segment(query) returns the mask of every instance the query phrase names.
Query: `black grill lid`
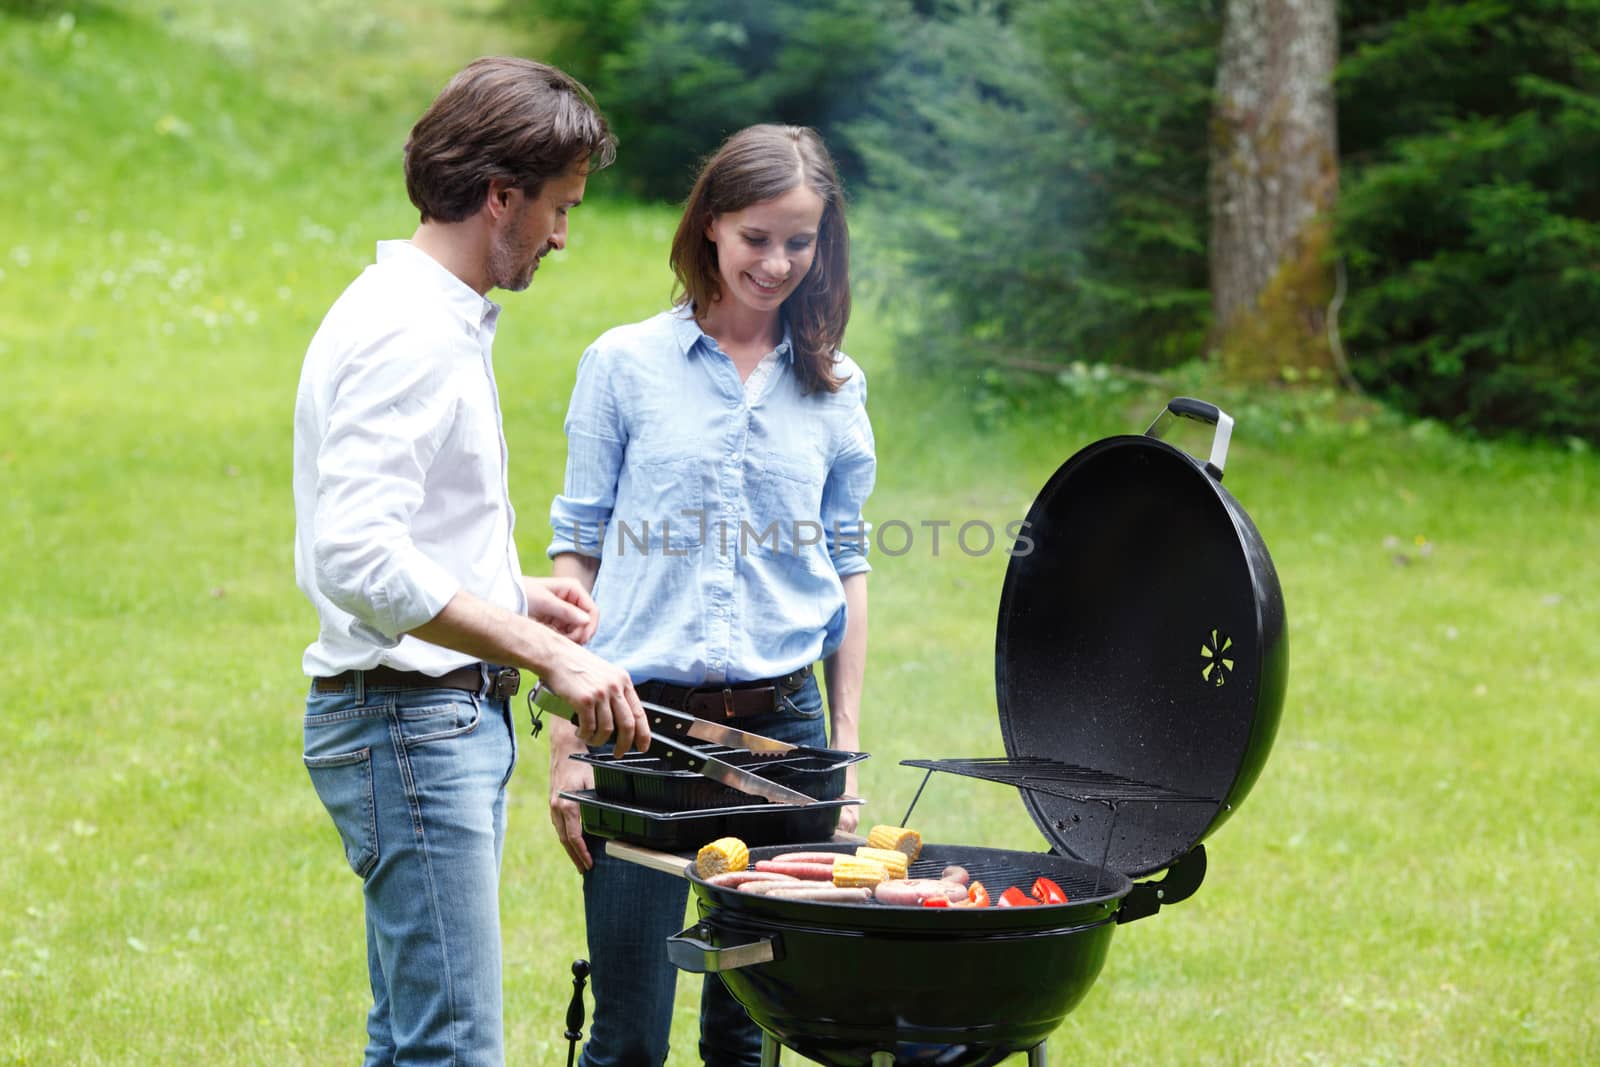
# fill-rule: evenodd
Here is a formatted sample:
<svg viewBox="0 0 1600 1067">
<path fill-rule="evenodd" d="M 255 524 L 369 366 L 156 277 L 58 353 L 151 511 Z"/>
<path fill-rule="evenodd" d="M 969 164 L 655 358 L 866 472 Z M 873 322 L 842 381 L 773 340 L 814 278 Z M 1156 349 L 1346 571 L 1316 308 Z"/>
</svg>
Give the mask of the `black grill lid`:
<svg viewBox="0 0 1600 1067">
<path fill-rule="evenodd" d="M 1269 753 L 1279 720 L 1287 675 L 1288 649 L 1280 584 L 1269 555 L 1250 518 L 1221 484 L 1232 420 L 1209 403 L 1178 397 L 1145 433 L 1096 441 L 1070 458 L 1043 487 L 1027 516 L 1026 537 L 1009 563 L 1001 597 L 996 642 L 997 698 L 1005 750 L 1015 762 L 1046 761 L 1150 786 L 1150 795 L 1086 796 L 1069 789 L 1029 789 L 1027 781 L 1016 781 L 1035 823 L 1060 852 L 1137 877 L 1163 869 L 1205 839 L 1247 795 Z M 1203 462 L 1159 439 L 1174 415 L 1199 419 L 1217 426 L 1211 458 Z"/>
</svg>

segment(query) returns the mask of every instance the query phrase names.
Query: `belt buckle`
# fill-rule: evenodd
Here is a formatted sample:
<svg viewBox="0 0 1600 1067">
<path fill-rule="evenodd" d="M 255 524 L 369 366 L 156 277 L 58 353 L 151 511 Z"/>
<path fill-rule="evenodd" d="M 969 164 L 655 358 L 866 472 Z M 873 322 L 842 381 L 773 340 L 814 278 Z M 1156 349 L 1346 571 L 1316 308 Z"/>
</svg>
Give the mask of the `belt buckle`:
<svg viewBox="0 0 1600 1067">
<path fill-rule="evenodd" d="M 489 676 L 488 693 L 490 697 L 497 699 L 509 699 L 517 694 L 520 688 L 521 674 L 517 668 L 498 668 L 491 671 Z"/>
</svg>

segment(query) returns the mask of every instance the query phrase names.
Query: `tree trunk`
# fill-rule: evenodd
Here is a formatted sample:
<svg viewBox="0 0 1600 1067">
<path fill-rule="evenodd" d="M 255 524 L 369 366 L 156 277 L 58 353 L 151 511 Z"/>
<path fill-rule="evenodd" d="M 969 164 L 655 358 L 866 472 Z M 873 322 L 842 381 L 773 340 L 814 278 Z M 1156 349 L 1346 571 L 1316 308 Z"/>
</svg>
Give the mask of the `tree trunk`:
<svg viewBox="0 0 1600 1067">
<path fill-rule="evenodd" d="M 1337 56 L 1336 0 L 1225 0 L 1213 115 L 1209 188 L 1212 222 L 1210 253 L 1215 342 L 1225 367 L 1242 377 L 1279 379 L 1334 371 L 1336 364 L 1329 340 L 1327 309 L 1333 286 L 1328 251 L 1338 176 L 1335 106 L 1332 79 Z"/>
</svg>

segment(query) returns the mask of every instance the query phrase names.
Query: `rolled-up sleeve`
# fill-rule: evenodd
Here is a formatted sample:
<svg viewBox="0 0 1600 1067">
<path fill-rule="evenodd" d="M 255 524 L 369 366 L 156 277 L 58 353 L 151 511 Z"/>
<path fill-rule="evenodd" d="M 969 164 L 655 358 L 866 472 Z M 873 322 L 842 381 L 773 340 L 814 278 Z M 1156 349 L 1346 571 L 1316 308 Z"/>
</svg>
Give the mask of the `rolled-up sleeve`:
<svg viewBox="0 0 1600 1067">
<path fill-rule="evenodd" d="M 553 538 L 546 552 L 550 558 L 569 552 L 599 559 L 603 555 L 604 529 L 612 516 L 627 439 L 626 427 L 617 398 L 616 383 L 602 352 L 592 347 L 581 358 L 564 428 L 569 447 L 562 492 L 553 498 L 550 515 Z"/>
<path fill-rule="evenodd" d="M 854 395 L 854 403 L 843 424 L 840 443 L 823 488 L 821 510 L 828 553 L 837 573 L 841 578 L 871 570 L 867 557 L 871 529 L 864 517 L 864 506 L 874 487 L 876 471 L 875 442 L 866 409 L 866 389 L 863 377 L 858 370 L 844 387 Z"/>
<path fill-rule="evenodd" d="M 313 547 L 314 574 L 319 590 L 337 607 L 353 616 L 362 637 L 389 648 L 405 633 L 433 619 L 459 590 L 459 581 L 418 547 L 411 536 L 412 518 L 422 503 L 428 470 L 454 418 L 458 390 L 449 387 L 450 363 L 437 354 L 450 349 L 447 341 L 397 329 L 349 356 L 335 379 L 327 413 L 327 429 L 316 462 L 317 481 Z"/>
</svg>

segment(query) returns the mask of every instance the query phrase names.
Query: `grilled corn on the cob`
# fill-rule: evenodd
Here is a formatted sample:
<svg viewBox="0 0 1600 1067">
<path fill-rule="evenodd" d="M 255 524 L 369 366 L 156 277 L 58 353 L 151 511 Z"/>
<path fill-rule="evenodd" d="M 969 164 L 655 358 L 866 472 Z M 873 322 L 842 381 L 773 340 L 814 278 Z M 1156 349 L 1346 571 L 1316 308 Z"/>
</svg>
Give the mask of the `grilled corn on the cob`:
<svg viewBox="0 0 1600 1067">
<path fill-rule="evenodd" d="M 879 825 L 872 828 L 868 836 L 868 845 L 874 848 L 891 849 L 904 853 L 910 862 L 916 860 L 922 848 L 922 837 L 918 831 L 902 827 Z"/>
<path fill-rule="evenodd" d="M 838 887 L 875 887 L 889 877 L 887 868 L 878 861 L 856 857 L 841 857 L 833 866 L 833 884 Z"/>
<path fill-rule="evenodd" d="M 855 855 L 859 858 L 872 859 L 885 865 L 890 879 L 905 879 L 908 875 L 909 860 L 906 854 L 895 849 L 876 848 L 864 846 L 855 849 Z"/>
<path fill-rule="evenodd" d="M 696 856 L 696 872 L 703 878 L 709 878 L 722 873 L 742 871 L 748 867 L 749 849 L 743 841 L 735 837 L 726 837 L 714 841 L 702 847 Z"/>
</svg>

